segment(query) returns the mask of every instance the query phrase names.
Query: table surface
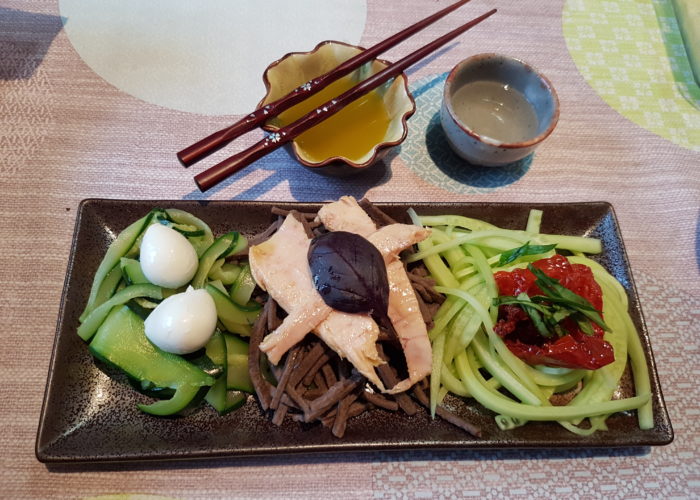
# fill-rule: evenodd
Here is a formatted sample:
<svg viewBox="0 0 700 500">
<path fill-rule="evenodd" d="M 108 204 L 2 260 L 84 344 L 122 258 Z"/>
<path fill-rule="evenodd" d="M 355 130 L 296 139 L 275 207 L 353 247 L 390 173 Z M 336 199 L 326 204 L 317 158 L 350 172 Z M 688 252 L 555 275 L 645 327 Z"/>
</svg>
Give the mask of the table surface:
<svg viewBox="0 0 700 500">
<path fill-rule="evenodd" d="M 443 0 L 255 2 L 256 6 L 209 2 L 141 2 L 112 0 L 88 5 L 71 0 L 1 0 L 0 7 L 0 219 L 5 230 L 0 242 L 0 332 L 5 346 L 0 352 L 1 495 L 10 498 L 70 498 L 122 493 L 189 498 L 246 497 L 325 498 L 332 494 L 361 498 L 427 498 L 459 495 L 484 497 L 685 498 L 700 496 L 700 441 L 692 423 L 700 413 L 697 385 L 700 340 L 695 330 L 700 318 L 699 250 L 700 152 L 700 95 L 690 72 L 667 0 L 521 0 L 477 0 L 384 55 L 393 61 L 469 18 L 496 7 L 500 12 L 407 73 L 418 106 L 405 144 L 386 161 L 362 175 L 343 180 L 318 176 L 301 168 L 286 151 L 276 152 L 206 193 L 199 193 L 191 177 L 204 167 L 181 168 L 173 153 L 224 125 L 256 104 L 263 90 L 259 68 L 287 52 L 310 50 L 318 40 L 334 38 L 368 47 L 449 3 Z M 659 448 L 490 451 L 408 451 L 265 457 L 196 462 L 50 468 L 35 460 L 34 444 L 77 207 L 85 198 L 316 201 L 332 200 L 346 194 L 378 201 L 529 202 L 606 201 L 614 205 L 638 288 L 675 434 L 675 442 Z M 462 171 L 445 145 L 435 118 L 445 75 L 458 61 L 478 52 L 500 52 L 521 58 L 546 73 L 558 92 L 562 110 L 557 129 L 530 160 L 512 169 Z M 240 139 L 228 152 L 260 139 L 260 131 Z M 211 161 L 226 157 L 222 150 Z"/>
</svg>

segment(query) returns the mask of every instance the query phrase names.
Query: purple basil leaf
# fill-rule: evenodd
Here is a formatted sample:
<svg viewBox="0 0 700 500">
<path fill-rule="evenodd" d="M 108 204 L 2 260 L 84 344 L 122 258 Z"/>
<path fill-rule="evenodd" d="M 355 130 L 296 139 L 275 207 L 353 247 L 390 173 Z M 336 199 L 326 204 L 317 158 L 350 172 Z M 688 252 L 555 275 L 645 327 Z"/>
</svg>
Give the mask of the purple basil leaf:
<svg viewBox="0 0 700 500">
<path fill-rule="evenodd" d="M 377 318 L 383 318 L 387 316 L 389 288 L 385 263 L 379 251 L 368 240 L 356 234 L 342 231 L 324 233 L 313 240 L 309 248 L 308 259 L 315 287 L 327 305 L 339 311 L 350 313 L 368 313 Z"/>
</svg>

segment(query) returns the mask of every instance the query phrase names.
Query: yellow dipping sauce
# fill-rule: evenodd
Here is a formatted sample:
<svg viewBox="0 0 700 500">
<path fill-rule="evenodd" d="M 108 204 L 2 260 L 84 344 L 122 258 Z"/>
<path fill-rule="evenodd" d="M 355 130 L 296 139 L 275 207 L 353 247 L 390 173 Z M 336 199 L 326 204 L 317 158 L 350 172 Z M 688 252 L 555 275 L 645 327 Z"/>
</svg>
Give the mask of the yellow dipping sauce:
<svg viewBox="0 0 700 500">
<path fill-rule="evenodd" d="M 295 139 L 298 148 L 302 150 L 308 160 L 320 162 L 331 157 L 341 156 L 351 160 L 360 159 L 384 139 L 391 119 L 388 115 L 380 94 L 375 90 L 357 99 L 337 113 L 302 134 Z M 355 86 L 356 82 L 347 76 L 331 84 L 323 90 L 279 115 L 273 123 L 279 126 L 285 126 L 295 121 L 319 106 Z"/>
</svg>

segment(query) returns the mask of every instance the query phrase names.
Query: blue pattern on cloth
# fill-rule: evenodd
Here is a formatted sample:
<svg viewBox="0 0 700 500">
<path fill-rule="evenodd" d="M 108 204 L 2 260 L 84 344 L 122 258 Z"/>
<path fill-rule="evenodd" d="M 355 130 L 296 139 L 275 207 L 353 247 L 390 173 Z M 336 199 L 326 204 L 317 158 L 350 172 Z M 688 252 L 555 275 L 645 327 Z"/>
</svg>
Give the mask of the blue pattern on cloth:
<svg viewBox="0 0 700 500">
<path fill-rule="evenodd" d="M 486 193 L 513 183 L 522 177 L 527 172 L 532 161 L 532 154 L 521 160 L 502 167 L 486 167 L 473 165 L 461 158 L 453 152 L 442 129 L 439 116 L 444 85 L 448 72 L 424 78 L 409 86 L 416 103 L 416 113 L 408 121 L 408 138 L 401 146 L 399 156 L 410 169 L 425 181 L 449 191 L 462 194 L 473 194 Z"/>
</svg>

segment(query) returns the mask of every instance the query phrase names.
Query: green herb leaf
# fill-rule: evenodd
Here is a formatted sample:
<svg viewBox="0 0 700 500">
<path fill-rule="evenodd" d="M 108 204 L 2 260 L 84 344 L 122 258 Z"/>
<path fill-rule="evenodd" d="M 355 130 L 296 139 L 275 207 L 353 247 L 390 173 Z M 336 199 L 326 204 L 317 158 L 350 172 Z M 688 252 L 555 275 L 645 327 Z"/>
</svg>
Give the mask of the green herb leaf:
<svg viewBox="0 0 700 500">
<path fill-rule="evenodd" d="M 573 311 L 570 310 L 563 307 L 552 306 L 553 312 L 552 316 L 554 321 L 558 323 L 571 315 Z"/>
<path fill-rule="evenodd" d="M 546 305 L 535 303 L 528 299 L 523 299 L 509 296 L 501 296 L 493 299 L 493 306 L 515 304 L 513 305 L 528 306 L 544 314 L 551 315 L 550 308 Z M 523 295 L 528 296 L 525 294 L 520 294 Z"/>
<path fill-rule="evenodd" d="M 590 320 L 606 331 L 610 331 L 609 327 L 605 324 L 599 312 L 594 308 L 590 302 L 583 297 L 562 286 L 557 279 L 549 277 L 542 271 L 529 264 L 528 268 L 537 278 L 535 283 L 543 292 L 549 301 L 558 303 L 583 314 Z"/>
<path fill-rule="evenodd" d="M 555 248 L 557 244 L 545 245 L 532 245 L 528 242 L 521 246 L 502 253 L 496 266 L 501 267 L 514 261 L 521 257 L 529 255 L 537 255 L 545 253 Z"/>
<path fill-rule="evenodd" d="M 540 313 L 537 309 L 529 305 L 522 304 L 522 306 L 525 311 L 531 319 L 534 325 L 540 334 L 545 337 L 549 338 L 553 336 L 553 332 L 550 329 Z"/>
<path fill-rule="evenodd" d="M 594 331 L 591 322 L 596 324 L 606 331 L 610 331 L 599 313 L 588 300 L 561 285 L 557 279 L 549 277 L 542 271 L 529 264 L 528 269 L 535 275 L 536 279 L 535 283 L 542 291 L 544 295 L 537 295 L 530 297 L 525 293 L 521 293 L 517 297 L 503 296 L 493 299 L 493 306 L 506 305 L 516 305 L 522 308 L 528 315 L 539 333 L 544 337 L 549 338 L 555 335 L 559 337 L 568 334 L 561 325 L 562 321 L 569 317 L 576 321 L 581 331 L 587 335 L 593 335 Z"/>
<path fill-rule="evenodd" d="M 536 295 L 530 298 L 533 302 L 540 303 L 551 303 L 560 304 L 566 307 L 575 307 L 578 309 L 592 311 L 597 311 L 587 300 L 584 304 L 575 303 L 568 299 L 563 298 L 554 296 L 540 295 Z"/>
<path fill-rule="evenodd" d="M 590 322 L 586 320 L 577 320 L 577 323 L 579 327 L 583 333 L 590 336 L 594 334 L 593 328 L 591 326 Z"/>
</svg>

